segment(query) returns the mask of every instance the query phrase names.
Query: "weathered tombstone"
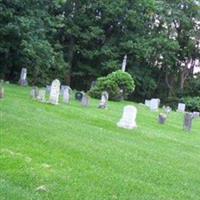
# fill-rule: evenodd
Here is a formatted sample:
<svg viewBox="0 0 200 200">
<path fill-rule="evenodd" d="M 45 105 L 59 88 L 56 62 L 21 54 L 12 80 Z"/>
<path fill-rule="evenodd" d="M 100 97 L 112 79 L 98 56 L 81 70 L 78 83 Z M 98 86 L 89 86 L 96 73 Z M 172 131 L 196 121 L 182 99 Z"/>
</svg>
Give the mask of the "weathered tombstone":
<svg viewBox="0 0 200 200">
<path fill-rule="evenodd" d="M 60 89 L 60 81 L 57 79 L 56 79 L 52 82 L 51 87 L 50 95 L 49 99 L 49 103 L 56 105 L 57 105 L 59 101 Z"/>
<path fill-rule="evenodd" d="M 44 103 L 45 101 L 46 103 L 46 90 L 44 89 L 39 89 L 38 96 L 37 95 L 37 100 Z"/>
<path fill-rule="evenodd" d="M 67 85 L 61 85 L 61 88 L 60 95 L 63 95 L 64 90 L 67 88 L 69 88 L 71 91 L 71 88 Z"/>
<path fill-rule="evenodd" d="M 193 118 L 196 119 L 200 117 L 200 112 L 193 112 Z"/>
<path fill-rule="evenodd" d="M 184 116 L 184 123 L 183 128 L 188 131 L 191 131 L 192 126 L 193 114 L 188 112 L 186 112 Z"/>
<path fill-rule="evenodd" d="M 183 103 L 179 103 L 178 106 L 178 110 L 176 111 L 181 112 L 185 112 L 185 107 L 187 106 Z"/>
<path fill-rule="evenodd" d="M 70 86 L 69 88 L 68 86 L 64 88 L 63 91 L 63 102 L 68 104 L 70 101 Z"/>
<path fill-rule="evenodd" d="M 98 107 L 99 108 L 106 109 L 108 104 L 109 95 L 107 91 L 103 91 L 101 95 L 101 98 L 100 103 Z"/>
<path fill-rule="evenodd" d="M 27 76 L 27 69 L 26 68 L 22 68 L 20 77 L 19 84 L 22 86 L 27 86 L 28 85 Z"/>
<path fill-rule="evenodd" d="M 0 99 L 3 99 L 4 97 L 4 89 L 1 85 L 0 87 Z"/>
<path fill-rule="evenodd" d="M 75 98 L 76 100 L 81 101 L 83 96 L 84 92 L 81 92 L 79 91 L 75 93 Z"/>
<path fill-rule="evenodd" d="M 50 85 L 46 85 L 46 92 L 49 93 L 50 93 L 51 89 L 51 86 Z"/>
<path fill-rule="evenodd" d="M 87 94 L 83 94 L 81 101 L 82 106 L 87 107 L 89 106 L 89 96 Z"/>
<path fill-rule="evenodd" d="M 168 107 L 163 106 L 163 108 L 164 112 L 168 114 L 172 111 L 171 107 L 167 106 Z"/>
<path fill-rule="evenodd" d="M 32 87 L 31 93 L 31 97 L 34 99 L 37 99 L 39 92 L 38 87 L 34 87 L 36 86 Z"/>
<path fill-rule="evenodd" d="M 120 120 L 117 124 L 117 126 L 123 128 L 128 129 L 132 129 L 137 127 L 136 122 L 137 110 L 134 106 L 128 105 L 129 106 L 125 106 L 123 110 L 123 114 L 121 119 Z"/>
<path fill-rule="evenodd" d="M 163 113 L 160 113 L 158 118 L 158 122 L 161 124 L 164 124 L 167 118 L 167 115 Z"/>
<path fill-rule="evenodd" d="M 150 108 L 151 100 L 145 100 L 145 105 Z"/>
<path fill-rule="evenodd" d="M 159 106 L 160 102 L 160 99 L 153 99 L 155 98 L 151 99 L 150 103 L 150 107 L 151 111 L 158 111 Z"/>
</svg>

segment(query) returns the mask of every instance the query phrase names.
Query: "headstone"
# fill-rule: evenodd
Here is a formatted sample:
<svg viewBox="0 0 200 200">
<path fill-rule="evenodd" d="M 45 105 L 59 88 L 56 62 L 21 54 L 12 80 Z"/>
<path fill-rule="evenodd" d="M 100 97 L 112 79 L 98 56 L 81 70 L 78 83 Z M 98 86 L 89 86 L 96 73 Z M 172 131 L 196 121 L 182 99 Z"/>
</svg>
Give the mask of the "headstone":
<svg viewBox="0 0 200 200">
<path fill-rule="evenodd" d="M 101 98 L 100 103 L 98 108 L 106 109 L 108 104 L 109 95 L 107 91 L 103 91 L 101 95 Z"/>
<path fill-rule="evenodd" d="M 37 100 L 44 103 L 45 101 L 46 103 L 46 90 L 44 89 L 39 89 L 38 96 L 37 95 Z"/>
<path fill-rule="evenodd" d="M 172 111 L 171 107 L 167 106 L 168 107 L 163 106 L 163 108 L 164 112 L 168 114 Z"/>
<path fill-rule="evenodd" d="M 193 114 L 188 112 L 186 112 L 184 116 L 184 123 L 183 128 L 187 131 L 191 131 L 192 126 Z"/>
<path fill-rule="evenodd" d="M 150 108 L 151 100 L 145 100 L 145 105 Z"/>
<path fill-rule="evenodd" d="M 49 102 L 50 103 L 56 105 L 57 105 L 59 101 L 60 89 L 60 81 L 57 79 L 56 79 L 52 82 L 51 87 L 50 95 Z"/>
<path fill-rule="evenodd" d="M 79 91 L 75 93 L 75 98 L 76 100 L 81 101 L 83 96 L 84 92 L 81 92 Z"/>
<path fill-rule="evenodd" d="M 183 103 L 179 103 L 178 106 L 178 110 L 176 111 L 181 112 L 185 112 L 185 107 L 187 106 Z"/>
<path fill-rule="evenodd" d="M 160 102 L 160 99 L 153 99 L 155 98 L 151 99 L 150 104 L 150 110 L 153 111 L 158 111 L 159 106 Z"/>
<path fill-rule="evenodd" d="M 50 93 L 51 89 L 51 86 L 50 85 L 46 85 L 46 92 L 49 93 Z"/>
<path fill-rule="evenodd" d="M 82 106 L 87 107 L 89 106 L 89 96 L 87 94 L 83 94 L 81 101 Z"/>
<path fill-rule="evenodd" d="M 63 91 L 63 102 L 68 104 L 70 101 L 70 86 L 69 88 L 68 86 L 64 88 Z"/>
<path fill-rule="evenodd" d="M 71 90 L 71 88 L 67 85 L 61 85 L 61 88 L 60 95 L 63 95 L 64 90 L 67 88 Z"/>
<path fill-rule="evenodd" d="M 27 69 L 26 68 L 22 68 L 20 77 L 19 84 L 22 86 L 27 86 L 28 85 L 27 76 Z"/>
<path fill-rule="evenodd" d="M 134 106 L 128 105 L 129 106 L 125 106 L 123 112 L 122 118 L 120 120 L 117 124 L 117 126 L 123 128 L 128 129 L 132 129 L 137 127 L 136 122 L 137 110 Z"/>
<path fill-rule="evenodd" d="M 196 119 L 200 117 L 200 112 L 193 112 L 193 118 Z"/>
<path fill-rule="evenodd" d="M 31 97 L 34 99 L 37 99 L 39 92 L 38 87 L 34 87 L 36 86 L 32 87 L 31 93 Z"/>
<path fill-rule="evenodd" d="M 163 113 L 160 113 L 158 118 L 158 122 L 161 124 L 164 124 L 167 118 L 167 115 Z"/>
<path fill-rule="evenodd" d="M 0 87 L 0 99 L 3 99 L 4 97 L 4 89 L 1 85 Z"/>
</svg>

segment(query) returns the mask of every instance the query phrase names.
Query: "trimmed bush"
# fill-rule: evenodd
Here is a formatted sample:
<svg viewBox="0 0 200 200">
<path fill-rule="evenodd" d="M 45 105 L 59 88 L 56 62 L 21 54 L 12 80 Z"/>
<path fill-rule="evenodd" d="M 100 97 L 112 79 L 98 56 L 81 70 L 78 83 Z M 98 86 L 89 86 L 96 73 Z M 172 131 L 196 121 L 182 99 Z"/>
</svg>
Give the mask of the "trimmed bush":
<svg viewBox="0 0 200 200">
<path fill-rule="evenodd" d="M 102 91 L 107 91 L 109 94 L 109 99 L 117 101 L 121 100 L 123 98 L 127 98 L 128 95 L 134 91 L 135 87 L 134 81 L 130 74 L 129 73 L 119 70 L 114 72 L 113 72 L 105 77 L 101 77 L 97 79 L 96 85 L 90 89 L 89 93 L 92 97 L 96 98 L 100 98 L 101 96 Z"/>
<path fill-rule="evenodd" d="M 183 102 L 186 104 L 186 110 L 189 111 L 193 112 L 194 111 L 200 112 L 200 97 L 187 97 L 183 98 Z"/>
</svg>

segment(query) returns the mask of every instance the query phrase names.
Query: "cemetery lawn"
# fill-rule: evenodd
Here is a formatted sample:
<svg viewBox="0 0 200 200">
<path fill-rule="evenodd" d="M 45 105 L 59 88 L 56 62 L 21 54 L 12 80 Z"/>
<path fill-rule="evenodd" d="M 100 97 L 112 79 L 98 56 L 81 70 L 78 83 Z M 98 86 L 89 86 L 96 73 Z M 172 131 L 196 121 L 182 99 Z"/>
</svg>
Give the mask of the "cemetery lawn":
<svg viewBox="0 0 200 200">
<path fill-rule="evenodd" d="M 91 98 L 91 106 L 85 109 L 73 99 L 69 106 L 61 103 L 57 106 L 36 102 L 30 98 L 30 88 L 25 88 L 13 85 L 5 85 L 5 98 L 0 103 L 0 200 L 102 200 L 196 200 L 200 199 L 200 119 L 193 120 L 193 131 L 189 133 L 182 131 L 183 113 L 170 113 L 166 125 L 160 125 L 156 122 L 158 113 L 152 113 L 145 106 L 131 102 L 109 102 L 109 110 L 101 110 L 97 108 L 99 101 Z M 135 105 L 138 109 L 137 123 L 139 128 L 133 130 L 120 129 L 116 125 L 122 114 L 123 107 L 128 104 Z"/>
</svg>

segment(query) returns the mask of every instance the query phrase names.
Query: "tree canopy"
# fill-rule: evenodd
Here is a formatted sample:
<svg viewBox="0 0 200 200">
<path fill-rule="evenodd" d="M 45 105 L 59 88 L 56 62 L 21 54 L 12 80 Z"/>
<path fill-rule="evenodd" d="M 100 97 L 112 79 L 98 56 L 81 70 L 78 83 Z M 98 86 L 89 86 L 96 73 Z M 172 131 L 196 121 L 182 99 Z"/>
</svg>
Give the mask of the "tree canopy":
<svg viewBox="0 0 200 200">
<path fill-rule="evenodd" d="M 108 74 L 121 68 L 122 59 L 126 53 L 128 57 L 127 70 L 134 78 L 136 86 L 134 94 L 129 97 L 139 100 L 156 96 L 164 99 L 173 96 L 183 96 L 185 88 L 189 89 L 188 84 L 192 82 L 194 69 L 199 68 L 200 48 L 200 0 L 117 0 L 113 1 L 109 0 L 42 0 L 26 0 L 22 1 L 18 0 L 0 0 L 0 77 L 4 79 L 15 82 L 19 79 L 20 69 L 25 66 L 28 70 L 29 83 L 33 84 L 42 85 L 48 84 L 55 78 L 59 78 L 62 83 L 70 84 L 72 88 L 88 90 L 92 81 L 101 76 L 105 76 Z"/>
</svg>

